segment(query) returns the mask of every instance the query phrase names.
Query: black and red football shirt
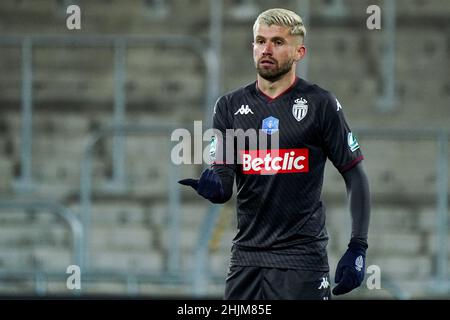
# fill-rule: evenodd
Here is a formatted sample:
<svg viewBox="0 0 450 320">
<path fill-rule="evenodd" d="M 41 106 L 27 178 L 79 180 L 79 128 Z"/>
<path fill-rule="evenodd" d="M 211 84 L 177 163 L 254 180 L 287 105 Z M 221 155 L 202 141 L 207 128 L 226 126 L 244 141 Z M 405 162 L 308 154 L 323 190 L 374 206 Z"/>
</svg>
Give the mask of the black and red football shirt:
<svg viewBox="0 0 450 320">
<path fill-rule="evenodd" d="M 341 173 L 356 165 L 363 157 L 358 143 L 345 119 L 342 107 L 336 98 L 327 91 L 297 77 L 293 85 L 277 97 L 272 99 L 259 90 L 256 82 L 225 95 L 218 100 L 214 108 L 213 126 L 221 136 L 214 148 L 226 151 L 216 152 L 216 163 L 213 168 L 235 175 L 237 190 L 237 233 L 233 241 L 231 264 L 238 265 L 329 271 L 326 249 L 328 238 L 325 226 L 325 210 L 321 197 L 325 163 L 328 158 Z M 255 144 L 255 137 L 249 138 L 252 132 L 257 132 Z"/>
</svg>

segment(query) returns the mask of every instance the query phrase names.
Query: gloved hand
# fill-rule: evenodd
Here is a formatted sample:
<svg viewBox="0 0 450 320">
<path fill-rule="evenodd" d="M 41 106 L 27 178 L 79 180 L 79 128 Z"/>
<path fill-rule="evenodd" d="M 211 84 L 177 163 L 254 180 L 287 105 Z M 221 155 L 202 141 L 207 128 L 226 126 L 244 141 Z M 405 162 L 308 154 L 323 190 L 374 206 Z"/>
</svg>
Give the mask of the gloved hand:
<svg viewBox="0 0 450 320">
<path fill-rule="evenodd" d="M 355 242 L 350 242 L 347 250 L 343 256 L 338 263 L 336 270 L 335 277 L 335 282 L 337 285 L 333 290 L 333 295 L 339 295 L 347 293 L 356 288 L 360 286 L 364 278 L 365 274 L 365 257 L 367 246 L 363 246 L 362 244 Z"/>
<path fill-rule="evenodd" d="M 201 175 L 200 179 L 185 179 L 178 181 L 179 184 L 190 186 L 195 190 L 196 190 L 198 194 L 214 203 L 220 203 L 223 201 L 225 194 L 222 184 L 221 178 L 211 169 L 206 169 Z"/>
</svg>

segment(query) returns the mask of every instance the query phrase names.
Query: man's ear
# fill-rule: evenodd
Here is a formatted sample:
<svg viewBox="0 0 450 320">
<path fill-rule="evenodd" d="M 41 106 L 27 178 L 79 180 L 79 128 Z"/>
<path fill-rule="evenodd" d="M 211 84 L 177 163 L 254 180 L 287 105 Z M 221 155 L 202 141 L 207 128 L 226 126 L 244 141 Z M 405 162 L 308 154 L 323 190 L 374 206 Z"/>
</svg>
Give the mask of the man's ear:
<svg viewBox="0 0 450 320">
<path fill-rule="evenodd" d="M 305 57 L 306 53 L 306 47 L 302 44 L 300 44 L 296 46 L 296 59 L 295 59 L 297 62 L 301 60 Z"/>
</svg>

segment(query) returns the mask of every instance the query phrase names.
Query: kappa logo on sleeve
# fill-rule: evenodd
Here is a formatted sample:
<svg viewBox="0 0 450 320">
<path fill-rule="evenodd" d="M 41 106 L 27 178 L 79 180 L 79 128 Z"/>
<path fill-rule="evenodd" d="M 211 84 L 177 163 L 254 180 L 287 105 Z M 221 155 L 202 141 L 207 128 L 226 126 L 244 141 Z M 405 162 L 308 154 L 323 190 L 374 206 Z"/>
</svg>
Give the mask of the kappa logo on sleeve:
<svg viewBox="0 0 450 320">
<path fill-rule="evenodd" d="M 357 140 L 354 136 L 352 132 L 349 132 L 348 135 L 348 146 L 349 146 L 351 151 L 353 152 L 357 150 L 359 148 L 359 144 Z"/>
<path fill-rule="evenodd" d="M 336 99 L 336 103 L 337 107 L 336 111 L 342 110 L 343 109 L 339 101 Z"/>
</svg>

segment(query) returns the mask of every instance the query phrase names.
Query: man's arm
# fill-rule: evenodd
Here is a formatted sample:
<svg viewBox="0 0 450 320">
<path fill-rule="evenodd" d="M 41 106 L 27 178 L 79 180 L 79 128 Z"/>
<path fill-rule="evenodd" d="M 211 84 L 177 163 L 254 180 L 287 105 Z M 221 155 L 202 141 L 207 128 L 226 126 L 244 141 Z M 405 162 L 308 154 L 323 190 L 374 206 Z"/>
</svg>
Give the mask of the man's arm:
<svg viewBox="0 0 450 320">
<path fill-rule="evenodd" d="M 212 168 L 213 172 L 220 177 L 222 183 L 223 193 L 221 199 L 216 203 L 224 203 L 226 202 L 232 197 L 234 180 L 235 176 L 234 168 L 232 166 L 222 165 L 214 165 L 213 163 Z"/>
<path fill-rule="evenodd" d="M 351 238 L 347 250 L 339 262 L 336 269 L 335 280 L 337 285 L 333 290 L 333 294 L 338 295 L 347 293 L 361 285 L 365 274 L 365 256 L 368 245 L 367 241 L 370 215 L 370 197 L 368 180 L 360 161 L 357 165 L 342 174 L 345 181 L 349 200 L 352 223 L 352 229 Z"/>
<path fill-rule="evenodd" d="M 367 177 L 361 161 L 355 166 L 342 174 L 347 188 L 347 194 L 349 198 L 350 210 L 352 221 L 352 229 L 351 240 L 359 243 L 362 245 L 367 247 L 368 230 L 370 218 L 370 198 L 368 178 Z"/>
<path fill-rule="evenodd" d="M 216 131 L 215 137 L 211 142 L 210 155 L 214 161 L 210 168 L 204 170 L 199 179 L 184 179 L 179 181 L 179 184 L 191 186 L 201 196 L 213 203 L 226 203 L 232 196 L 235 171 L 235 163 L 227 164 L 225 160 L 228 159 L 226 147 L 227 146 L 226 139 L 233 139 L 233 136 L 227 138 L 227 128 L 231 128 L 230 122 L 227 116 L 227 100 L 224 96 L 218 99 L 214 108 L 213 127 Z M 233 153 L 233 149 L 227 151 Z"/>
</svg>

